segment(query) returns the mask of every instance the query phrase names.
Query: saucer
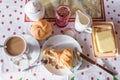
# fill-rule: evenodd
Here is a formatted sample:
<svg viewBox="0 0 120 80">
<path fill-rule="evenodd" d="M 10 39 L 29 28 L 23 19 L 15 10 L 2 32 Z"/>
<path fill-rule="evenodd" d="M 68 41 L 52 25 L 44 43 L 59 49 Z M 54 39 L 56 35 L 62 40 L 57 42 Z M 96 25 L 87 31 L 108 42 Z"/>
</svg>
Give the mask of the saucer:
<svg viewBox="0 0 120 80">
<path fill-rule="evenodd" d="M 30 55 L 31 59 L 29 60 L 30 62 L 30 64 L 32 64 L 36 62 L 39 57 L 40 53 L 40 47 L 38 41 L 30 35 L 23 35 L 23 36 L 27 43 L 29 49 L 28 54 Z"/>
</svg>

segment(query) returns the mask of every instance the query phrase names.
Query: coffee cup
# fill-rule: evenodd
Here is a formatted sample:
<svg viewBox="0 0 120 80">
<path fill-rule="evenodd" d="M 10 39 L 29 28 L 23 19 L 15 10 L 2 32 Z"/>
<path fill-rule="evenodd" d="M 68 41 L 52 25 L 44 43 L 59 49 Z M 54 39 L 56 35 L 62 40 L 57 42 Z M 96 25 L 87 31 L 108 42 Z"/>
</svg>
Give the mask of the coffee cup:
<svg viewBox="0 0 120 80">
<path fill-rule="evenodd" d="M 20 35 L 14 35 L 10 37 L 9 37 L 6 39 L 4 45 L 7 47 L 5 48 L 4 49 L 5 52 L 8 56 L 13 57 L 22 57 L 20 56 L 24 55 L 25 51 L 26 53 L 27 48 L 27 44 L 25 39 Z"/>
<path fill-rule="evenodd" d="M 75 27 L 76 31 L 82 32 L 86 32 L 91 33 L 92 32 L 91 23 L 92 25 L 92 20 L 90 16 L 83 12 L 79 10 L 77 10 L 76 13 L 75 23 Z"/>
</svg>

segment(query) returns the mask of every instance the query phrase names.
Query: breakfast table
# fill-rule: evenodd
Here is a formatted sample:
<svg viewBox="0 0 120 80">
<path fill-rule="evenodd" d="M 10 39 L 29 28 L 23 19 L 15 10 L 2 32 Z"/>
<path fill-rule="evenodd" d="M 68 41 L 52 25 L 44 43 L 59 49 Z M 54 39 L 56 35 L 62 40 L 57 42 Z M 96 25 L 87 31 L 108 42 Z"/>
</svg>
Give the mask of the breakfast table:
<svg viewBox="0 0 120 80">
<path fill-rule="evenodd" d="M 49 72 L 43 65 L 40 65 L 31 69 L 27 71 L 22 71 L 25 69 L 29 67 L 30 65 L 35 64 L 40 64 L 40 61 L 38 60 L 34 60 L 36 59 L 40 56 L 40 52 L 41 49 L 43 44 L 48 38 L 44 40 L 38 41 L 35 40 L 30 33 L 30 28 L 34 22 L 25 22 L 24 18 L 25 16 L 24 8 L 26 0 L 0 0 L 0 44 L 3 45 L 8 36 L 15 35 L 21 35 L 25 36 L 26 40 L 32 44 L 33 45 L 37 45 L 37 51 L 34 47 L 35 50 L 33 50 L 34 53 L 32 57 L 34 58 L 33 61 L 30 62 L 28 59 L 24 59 L 20 61 L 20 65 L 17 65 L 13 63 L 5 53 L 4 49 L 2 48 L 0 48 L 0 80 L 67 80 L 66 76 L 59 76 Z M 108 73 L 94 65 L 93 65 L 88 62 L 86 62 L 84 68 L 80 70 L 76 73 L 74 75 L 74 79 L 77 80 L 113 80 L 113 76 L 112 76 Z M 119 0 L 104 0 L 104 4 L 106 21 L 113 21 L 115 26 L 115 32 L 117 37 L 118 45 L 118 53 L 120 50 L 120 27 L 120 4 Z M 91 38 L 91 34 L 83 32 L 76 32 L 75 30 L 75 34 L 76 34 L 75 38 L 78 42 L 79 43 L 83 53 L 86 53 L 87 56 L 91 58 L 93 58 L 93 47 Z M 106 67 L 112 71 L 118 72 L 118 80 L 120 80 L 120 55 L 117 56 L 119 57 L 103 59 L 97 58 L 93 59 L 95 60 L 100 64 L 105 67 Z M 70 28 L 74 29 L 74 22 L 69 22 L 69 23 L 66 27 L 62 28 L 57 27 L 57 25 L 55 25 L 55 22 L 51 22 L 53 30 L 52 35 L 49 37 L 59 34 L 63 34 L 64 36 L 66 28 Z M 34 40 L 33 41 L 33 42 L 30 41 Z M 39 53 L 39 54 L 37 54 L 35 53 Z M 38 44 L 39 42 L 39 46 Z"/>
</svg>

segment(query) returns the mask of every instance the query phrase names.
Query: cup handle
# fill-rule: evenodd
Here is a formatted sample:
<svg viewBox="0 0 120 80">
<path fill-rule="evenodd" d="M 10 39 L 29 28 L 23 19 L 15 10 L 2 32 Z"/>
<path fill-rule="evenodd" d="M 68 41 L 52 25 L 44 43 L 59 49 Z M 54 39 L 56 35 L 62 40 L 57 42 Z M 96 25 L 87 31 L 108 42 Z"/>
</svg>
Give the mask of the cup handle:
<svg viewBox="0 0 120 80">
<path fill-rule="evenodd" d="M 33 59 L 32 58 L 29 52 L 29 47 L 28 46 L 30 45 L 26 44 L 28 45 L 26 50 L 24 54 L 27 58 L 29 60 Z"/>
<path fill-rule="evenodd" d="M 86 29 L 85 32 L 90 33 L 92 33 L 92 28 L 90 27 Z"/>
</svg>

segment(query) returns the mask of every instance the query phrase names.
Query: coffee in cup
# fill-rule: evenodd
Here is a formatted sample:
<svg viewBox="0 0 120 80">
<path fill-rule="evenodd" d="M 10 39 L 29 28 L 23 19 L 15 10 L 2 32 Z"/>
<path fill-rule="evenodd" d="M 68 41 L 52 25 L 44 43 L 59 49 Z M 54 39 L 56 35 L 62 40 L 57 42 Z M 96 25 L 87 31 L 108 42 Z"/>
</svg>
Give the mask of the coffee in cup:
<svg viewBox="0 0 120 80">
<path fill-rule="evenodd" d="M 7 48 L 5 48 L 5 51 L 8 55 L 13 56 L 18 56 L 23 54 L 26 50 L 26 42 L 23 37 L 17 35 L 13 35 L 15 36 L 9 37 L 5 42 L 5 46 L 6 44 Z"/>
</svg>

